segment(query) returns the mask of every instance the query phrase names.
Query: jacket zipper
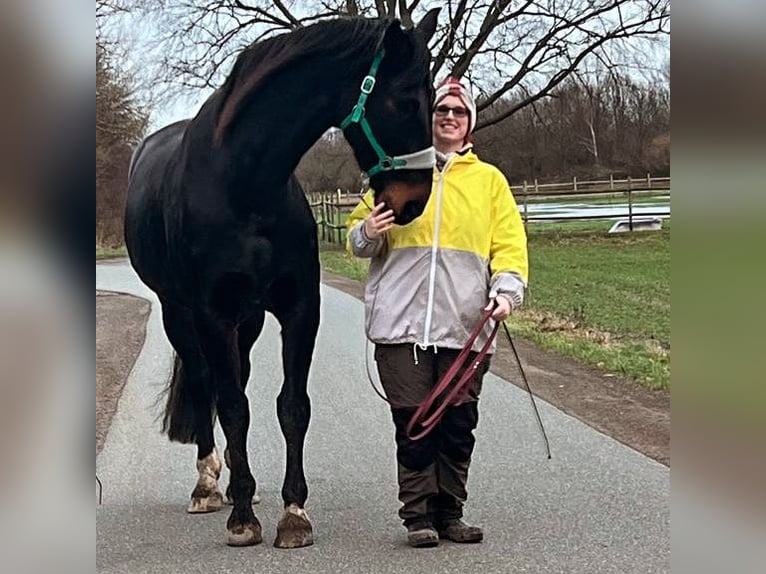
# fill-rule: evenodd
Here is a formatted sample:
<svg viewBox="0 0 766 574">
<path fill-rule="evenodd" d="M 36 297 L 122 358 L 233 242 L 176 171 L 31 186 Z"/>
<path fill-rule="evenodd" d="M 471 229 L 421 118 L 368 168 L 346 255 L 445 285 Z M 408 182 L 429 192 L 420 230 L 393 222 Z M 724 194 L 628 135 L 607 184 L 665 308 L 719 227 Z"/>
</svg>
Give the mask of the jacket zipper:
<svg viewBox="0 0 766 574">
<path fill-rule="evenodd" d="M 430 331 L 432 319 L 433 303 L 435 288 L 436 260 L 440 233 L 441 219 L 441 209 L 443 189 L 444 176 L 451 163 L 452 157 L 445 164 L 439 175 L 439 179 L 437 189 L 437 195 L 434 226 L 434 235 L 432 243 L 429 277 L 429 285 L 425 324 L 424 329 L 424 338 L 422 348 L 425 349 L 430 345 Z"/>
</svg>

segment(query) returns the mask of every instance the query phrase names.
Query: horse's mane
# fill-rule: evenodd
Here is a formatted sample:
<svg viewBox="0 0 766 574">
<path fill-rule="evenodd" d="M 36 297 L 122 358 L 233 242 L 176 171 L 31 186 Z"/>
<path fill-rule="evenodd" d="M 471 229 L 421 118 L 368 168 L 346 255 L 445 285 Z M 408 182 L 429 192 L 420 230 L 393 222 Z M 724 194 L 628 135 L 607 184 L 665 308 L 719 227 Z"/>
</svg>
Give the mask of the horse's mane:
<svg viewBox="0 0 766 574">
<path fill-rule="evenodd" d="M 310 26 L 260 41 L 246 48 L 237 58 L 230 74 L 219 91 L 220 100 L 218 117 L 215 133 L 215 140 L 219 141 L 240 110 L 246 98 L 260 87 L 272 75 L 308 55 L 323 53 L 333 54 L 340 59 L 351 53 L 372 55 L 382 37 L 384 30 L 391 21 L 383 19 L 345 18 L 319 22 Z"/>
</svg>

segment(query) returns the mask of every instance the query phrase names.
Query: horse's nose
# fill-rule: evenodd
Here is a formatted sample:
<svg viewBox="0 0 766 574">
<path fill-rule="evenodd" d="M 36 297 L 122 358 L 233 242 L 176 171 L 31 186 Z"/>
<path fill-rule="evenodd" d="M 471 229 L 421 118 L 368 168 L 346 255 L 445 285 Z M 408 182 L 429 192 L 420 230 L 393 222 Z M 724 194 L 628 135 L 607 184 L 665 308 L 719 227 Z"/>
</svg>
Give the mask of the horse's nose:
<svg viewBox="0 0 766 574">
<path fill-rule="evenodd" d="M 395 216 L 395 223 L 399 225 L 405 225 L 411 222 L 422 214 L 425 208 L 425 202 L 417 201 L 410 201 L 405 204 L 400 213 Z"/>
</svg>

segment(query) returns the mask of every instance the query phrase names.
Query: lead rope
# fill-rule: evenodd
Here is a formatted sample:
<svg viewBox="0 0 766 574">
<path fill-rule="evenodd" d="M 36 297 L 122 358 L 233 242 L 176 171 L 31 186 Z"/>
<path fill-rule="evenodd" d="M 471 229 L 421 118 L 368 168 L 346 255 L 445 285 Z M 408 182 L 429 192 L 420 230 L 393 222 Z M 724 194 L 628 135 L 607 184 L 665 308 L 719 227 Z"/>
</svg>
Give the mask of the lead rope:
<svg viewBox="0 0 766 574">
<path fill-rule="evenodd" d="M 543 438 L 547 457 L 548 460 L 552 459 L 549 441 L 538 409 L 525 372 L 522 365 L 521 361 L 508 328 L 503 320 L 503 328 L 509 342 L 517 363 L 525 386 L 532 405 L 539 429 Z"/>
<path fill-rule="evenodd" d="M 98 502 L 99 506 L 102 505 L 102 500 L 103 486 L 101 481 L 98 476 L 99 475 L 96 475 L 96 479 L 99 490 L 98 491 Z"/>
<path fill-rule="evenodd" d="M 531 403 L 539 430 L 543 439 L 546 455 L 549 461 L 552 457 L 550 447 L 550 443 L 533 394 L 520 358 L 506 323 L 502 321 L 503 328 L 512 350 Z M 379 397 L 390 405 L 395 408 L 399 406 L 389 400 L 382 391 L 378 389 L 373 377 L 369 359 L 369 347 L 370 341 L 368 337 L 365 337 L 365 366 L 368 379 L 374 391 Z M 415 438 L 422 438 L 424 434 Z M 432 425 L 428 432 L 434 427 Z M 494 338 L 494 330 L 493 335 L 490 339 Z M 375 300 L 377 295 L 377 289 L 376 293 Z"/>
<path fill-rule="evenodd" d="M 491 319 L 492 309 L 484 311 L 481 321 L 477 325 L 464 346 L 455 360 L 436 385 L 429 393 L 413 414 L 408 423 L 406 429 L 407 436 L 411 440 L 417 440 L 424 437 L 432 431 L 438 424 L 449 406 L 461 404 L 467 396 L 475 371 L 488 353 L 498 329 L 497 322 L 490 335 L 476 356 L 469 361 L 469 357 L 474 343 L 483 331 L 484 327 Z M 435 411 L 429 412 L 435 404 Z M 460 375 L 456 383 L 452 382 Z M 446 397 L 442 397 L 446 392 Z"/>
</svg>

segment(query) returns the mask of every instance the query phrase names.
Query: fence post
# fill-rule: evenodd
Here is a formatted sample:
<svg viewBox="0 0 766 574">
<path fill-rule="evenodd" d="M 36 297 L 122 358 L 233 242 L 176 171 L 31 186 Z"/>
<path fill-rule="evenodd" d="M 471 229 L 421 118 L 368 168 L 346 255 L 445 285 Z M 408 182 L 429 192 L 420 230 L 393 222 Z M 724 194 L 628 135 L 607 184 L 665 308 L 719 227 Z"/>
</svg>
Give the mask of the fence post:
<svg viewBox="0 0 766 574">
<path fill-rule="evenodd" d="M 651 177 L 650 173 L 647 173 L 647 188 L 651 190 Z"/>
<path fill-rule="evenodd" d="M 525 230 L 525 234 L 528 229 L 528 202 L 527 187 L 527 183 L 524 179 L 523 186 L 523 218 Z"/>
<path fill-rule="evenodd" d="M 577 177 L 575 176 L 573 176 L 573 191 L 576 192 L 577 192 L 578 188 L 577 187 Z"/>
<path fill-rule="evenodd" d="M 629 218 L 629 228 L 632 233 L 634 229 L 633 222 L 633 216 L 632 193 L 632 185 L 631 178 L 632 177 L 628 176 L 628 196 Z"/>
<path fill-rule="evenodd" d="M 331 192 L 329 196 L 329 202 L 331 213 L 331 217 L 329 221 L 329 230 L 330 242 L 334 244 L 336 241 L 336 235 L 335 224 L 337 207 L 336 206 L 336 196 Z"/>
<path fill-rule="evenodd" d="M 613 174 L 610 174 L 610 191 L 613 191 L 614 189 L 614 178 Z"/>
<path fill-rule="evenodd" d="M 327 213 L 328 211 L 326 201 L 326 197 L 324 193 L 321 196 L 322 221 L 322 237 L 323 241 L 328 241 L 327 232 Z"/>
<path fill-rule="evenodd" d="M 341 243 L 341 236 L 340 221 L 341 217 L 340 215 L 341 193 L 341 189 L 337 187 L 336 200 L 335 219 L 334 224 L 336 227 L 338 242 L 339 246 Z"/>
<path fill-rule="evenodd" d="M 526 230 L 528 219 L 528 212 L 527 207 L 528 201 L 527 188 L 528 188 L 526 179 L 523 182 L 523 202 L 524 200 L 523 209 L 523 218 L 525 227 L 525 231 Z"/>
<path fill-rule="evenodd" d="M 534 189 L 536 194 L 539 192 L 538 181 L 536 177 L 534 180 Z"/>
</svg>

